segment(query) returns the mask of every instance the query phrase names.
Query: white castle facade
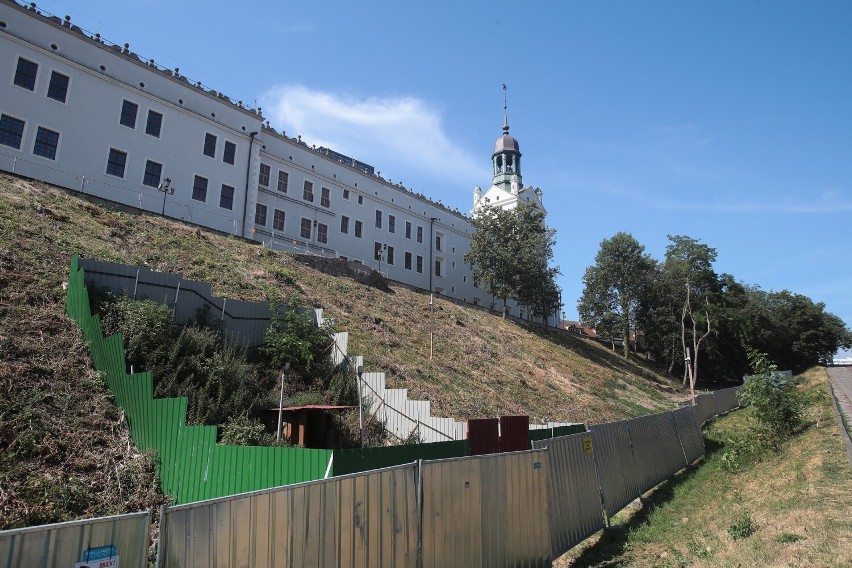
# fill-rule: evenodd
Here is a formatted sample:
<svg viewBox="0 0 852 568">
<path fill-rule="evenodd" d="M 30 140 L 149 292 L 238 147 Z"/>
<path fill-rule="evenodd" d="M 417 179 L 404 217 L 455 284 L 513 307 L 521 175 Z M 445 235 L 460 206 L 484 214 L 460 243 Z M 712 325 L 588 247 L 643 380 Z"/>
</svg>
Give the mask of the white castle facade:
<svg viewBox="0 0 852 568">
<path fill-rule="evenodd" d="M 339 258 L 368 265 L 390 279 L 468 303 L 503 309 L 482 289 L 475 286 L 472 267 L 464 262 L 472 229 L 468 217 L 377 175 L 373 167 L 325 148 L 315 148 L 270 127 L 261 112 L 188 80 L 178 69 L 167 70 L 134 54 L 126 43 L 123 47 L 89 34 L 65 20 L 11 0 L 0 0 L 0 169 L 248 239 L 262 241 L 275 248 Z M 484 196 L 475 191 L 474 209 L 493 200 L 496 207 L 521 199 L 541 201 L 541 191 L 524 189 L 520 177 L 520 152 L 506 125 L 494 153 L 494 184 Z M 527 315 L 512 303 L 509 314 L 523 317 Z"/>
</svg>

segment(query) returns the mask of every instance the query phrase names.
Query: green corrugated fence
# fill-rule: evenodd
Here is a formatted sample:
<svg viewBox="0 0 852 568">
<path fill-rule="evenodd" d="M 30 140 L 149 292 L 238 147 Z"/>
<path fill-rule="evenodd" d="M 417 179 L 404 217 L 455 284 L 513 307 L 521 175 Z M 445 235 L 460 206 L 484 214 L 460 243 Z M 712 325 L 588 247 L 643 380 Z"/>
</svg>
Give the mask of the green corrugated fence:
<svg viewBox="0 0 852 568">
<path fill-rule="evenodd" d="M 361 472 L 414 462 L 419 459 L 430 460 L 469 456 L 469 444 L 468 440 L 451 441 L 375 448 L 337 450 L 334 452 L 333 471 L 335 476 Z"/>
<path fill-rule="evenodd" d="M 157 453 L 163 491 L 179 504 L 324 478 L 332 455 L 332 451 L 297 448 L 234 446 L 216 444 L 217 426 L 187 426 L 186 421 L 186 397 L 153 399 L 153 378 L 150 372 L 127 374 L 122 335 L 104 337 L 99 317 L 91 314 L 88 293 L 84 284 L 84 276 L 76 255 L 72 259 L 66 298 L 67 315 L 76 321 L 88 342 L 96 370 L 101 373 L 127 418 L 132 439 L 141 451 L 152 450 Z"/>
<path fill-rule="evenodd" d="M 564 426 L 560 426 L 552 428 L 546 428 L 531 430 L 529 432 L 529 439 L 530 449 L 533 449 L 533 442 L 536 441 L 579 433 L 586 432 L 587 430 L 585 424 L 580 423 Z"/>
</svg>

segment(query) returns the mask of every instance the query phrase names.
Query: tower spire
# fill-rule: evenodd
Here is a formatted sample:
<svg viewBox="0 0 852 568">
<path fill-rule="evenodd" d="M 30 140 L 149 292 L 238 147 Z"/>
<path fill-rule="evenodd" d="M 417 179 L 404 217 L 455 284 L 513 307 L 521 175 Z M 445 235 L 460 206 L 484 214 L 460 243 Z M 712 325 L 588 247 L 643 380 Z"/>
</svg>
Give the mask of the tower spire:
<svg viewBox="0 0 852 568">
<path fill-rule="evenodd" d="M 509 128 L 507 112 L 507 85 L 503 82 L 502 86 L 504 93 L 504 119 L 503 132 L 508 135 L 509 132 Z"/>
</svg>

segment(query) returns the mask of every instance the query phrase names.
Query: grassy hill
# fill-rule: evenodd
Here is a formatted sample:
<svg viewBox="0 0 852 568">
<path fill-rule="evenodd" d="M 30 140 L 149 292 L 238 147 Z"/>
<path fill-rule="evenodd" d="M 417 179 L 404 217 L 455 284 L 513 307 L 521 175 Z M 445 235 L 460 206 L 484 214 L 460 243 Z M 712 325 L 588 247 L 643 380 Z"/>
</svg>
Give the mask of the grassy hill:
<svg viewBox="0 0 852 568">
<path fill-rule="evenodd" d="M 299 297 L 302 303 L 323 308 L 339 329 L 350 333 L 349 353 L 364 355 L 367 370 L 386 370 L 390 387 L 408 387 L 410 397 L 431 400 L 434 414 L 462 419 L 528 413 L 533 421 L 549 420 L 599 422 L 665 409 L 685 396 L 678 384 L 661 376 L 641 358 L 623 359 L 603 345 L 559 331 L 507 321 L 481 308 L 435 299 L 435 357 L 429 361 L 429 295 L 374 275 L 367 284 L 353 277 L 344 263 L 272 251 L 254 243 L 132 209 L 93 201 L 38 182 L 0 173 L 0 467 L 0 527 L 140 509 L 157 501 L 150 458 L 136 454 L 130 443 L 120 415 L 90 365 L 73 323 L 64 316 L 64 289 L 71 255 L 141 265 L 212 283 L 216 295 L 249 300 Z"/>
</svg>

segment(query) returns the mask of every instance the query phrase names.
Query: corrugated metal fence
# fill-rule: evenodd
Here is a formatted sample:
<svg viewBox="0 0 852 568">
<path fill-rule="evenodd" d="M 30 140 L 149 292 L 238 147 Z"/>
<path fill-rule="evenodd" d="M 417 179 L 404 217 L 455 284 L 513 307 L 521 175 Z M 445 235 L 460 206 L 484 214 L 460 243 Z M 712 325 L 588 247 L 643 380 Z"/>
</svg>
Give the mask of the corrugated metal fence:
<svg viewBox="0 0 852 568">
<path fill-rule="evenodd" d="M 153 399 L 153 379 L 149 372 L 130 375 L 126 373 L 123 340 L 120 335 L 103 337 L 99 317 L 91 315 L 83 273 L 74 256 L 67 291 L 67 313 L 82 329 L 90 347 L 95 368 L 104 374 L 107 383 L 128 420 L 132 438 L 140 450 L 154 450 L 158 453 L 163 490 L 178 503 L 183 503 L 322 478 L 329 470 L 332 451 L 299 448 L 231 446 L 217 444 L 217 426 L 187 426 L 186 421 L 187 399 L 182 398 Z"/>
<path fill-rule="evenodd" d="M 103 337 L 98 316 L 91 316 L 82 273 L 74 257 L 68 289 L 68 314 L 79 323 L 91 347 L 93 358 L 129 419 L 131 434 L 140 449 L 155 449 L 160 455 L 164 490 L 182 503 L 282 485 L 276 488 L 163 509 L 159 561 L 161 566 L 265 566 L 288 565 L 350 566 L 399 565 L 544 566 L 595 531 L 627 504 L 705 453 L 699 425 L 714 415 L 737 407 L 737 388 L 697 396 L 697 406 L 591 427 L 587 434 L 567 434 L 571 429 L 542 431 L 567 435 L 537 441 L 538 431 L 528 436 L 536 449 L 520 452 L 427 461 L 314 481 L 331 471 L 331 451 L 290 448 L 227 447 L 216 444 L 216 428 L 185 425 L 186 399 L 153 399 L 151 373 L 125 374 L 122 337 Z M 414 459 L 460 454 L 469 450 L 465 441 L 374 450 L 338 452 L 334 469 L 337 474 Z M 26 559 L 0 547 L 0 558 L 23 558 L 10 566 L 24 566 Z"/>
<path fill-rule="evenodd" d="M 148 564 L 148 547 L 151 512 L 136 513 L 9 530 L 0 531 L 0 568 L 19 568 L 64 566 L 73 567 L 75 563 L 85 560 L 84 555 L 87 550 L 98 549 L 102 556 L 106 547 L 113 547 L 122 568 L 146 568 Z"/>
<path fill-rule="evenodd" d="M 227 337 L 235 344 L 244 344 L 249 347 L 263 345 L 265 334 L 271 323 L 271 309 L 268 302 L 250 302 L 213 296 L 211 284 L 186 279 L 174 274 L 155 271 L 148 268 L 110 262 L 85 259 L 78 259 L 78 266 L 84 270 L 84 278 L 86 286 L 102 289 L 134 299 L 147 299 L 172 307 L 175 323 L 186 324 L 197 321 L 199 315 L 206 312 L 210 320 L 218 323 Z M 316 322 L 321 323 L 323 319 L 322 310 L 310 310 Z"/>
</svg>

